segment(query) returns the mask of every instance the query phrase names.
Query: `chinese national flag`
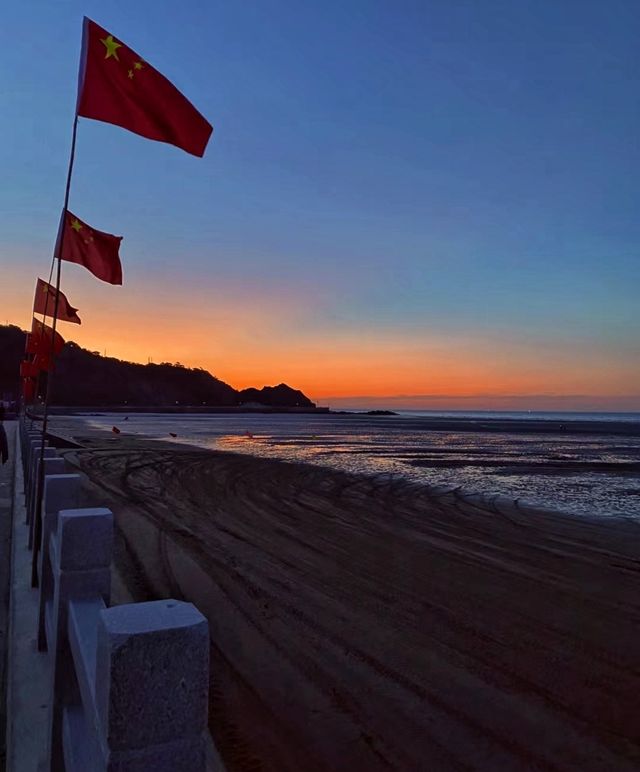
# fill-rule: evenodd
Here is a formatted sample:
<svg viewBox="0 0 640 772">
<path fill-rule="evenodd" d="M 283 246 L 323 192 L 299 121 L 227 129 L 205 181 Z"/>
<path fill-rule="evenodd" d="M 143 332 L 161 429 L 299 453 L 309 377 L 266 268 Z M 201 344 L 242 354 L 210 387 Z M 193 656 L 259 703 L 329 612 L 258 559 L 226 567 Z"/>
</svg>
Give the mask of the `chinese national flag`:
<svg viewBox="0 0 640 772">
<path fill-rule="evenodd" d="M 54 361 L 49 352 L 44 353 L 39 353 L 34 355 L 33 363 L 32 364 L 37 374 L 40 371 L 45 371 L 49 372 L 54 370 Z"/>
<path fill-rule="evenodd" d="M 64 339 L 57 331 L 54 333 L 53 329 L 34 318 L 32 324 L 32 331 L 29 337 L 27 347 L 28 353 L 40 354 L 49 356 L 52 350 L 52 334 L 53 336 L 53 354 L 58 355 L 66 343 Z"/>
<path fill-rule="evenodd" d="M 117 125 L 147 138 L 172 144 L 196 156 L 202 156 L 212 131 L 211 125 L 173 84 L 134 51 L 85 16 L 84 22 L 77 108 L 77 115 Z"/>
<path fill-rule="evenodd" d="M 63 214 L 55 252 L 55 256 L 67 261 L 84 266 L 99 279 L 114 285 L 122 285 L 122 270 L 118 252 L 122 237 L 115 236 L 92 228 L 67 210 Z M 62 253 L 60 253 L 60 245 L 62 241 Z M 64 228 L 64 240 L 62 238 Z"/>
<path fill-rule="evenodd" d="M 22 382 L 22 391 L 23 397 L 25 402 L 32 402 L 35 396 L 35 382 L 33 378 L 25 378 Z"/>
<path fill-rule="evenodd" d="M 39 370 L 37 366 L 32 362 L 24 360 L 20 362 L 20 377 L 25 378 L 29 378 L 37 375 Z"/>
<path fill-rule="evenodd" d="M 65 295 L 60 290 L 57 314 L 55 314 L 56 303 L 56 289 L 42 279 L 38 278 L 35 294 L 33 311 L 53 318 L 56 315 L 57 320 L 74 323 L 81 324 L 81 320 L 77 314 L 77 309 L 70 305 Z"/>
<path fill-rule="evenodd" d="M 36 353 L 38 349 L 38 340 L 35 336 L 31 334 L 27 334 L 26 339 L 25 353 L 30 354 Z"/>
</svg>

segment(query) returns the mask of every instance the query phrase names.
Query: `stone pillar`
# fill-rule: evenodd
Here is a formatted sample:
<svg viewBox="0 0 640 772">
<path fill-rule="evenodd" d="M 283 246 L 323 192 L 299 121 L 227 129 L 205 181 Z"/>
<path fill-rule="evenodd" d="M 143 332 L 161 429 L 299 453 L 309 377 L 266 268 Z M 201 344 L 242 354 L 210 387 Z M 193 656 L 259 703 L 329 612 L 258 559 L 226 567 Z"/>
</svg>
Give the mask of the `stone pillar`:
<svg viewBox="0 0 640 772">
<path fill-rule="evenodd" d="M 28 452 L 30 449 L 31 440 L 35 440 L 42 436 L 36 431 L 25 431 L 22 432 L 21 439 L 21 453 L 23 468 L 23 473 L 26 477 L 26 468 Z"/>
<path fill-rule="evenodd" d="M 29 462 L 28 465 L 28 478 L 26 484 L 25 491 L 26 523 L 30 522 L 32 504 L 34 496 L 37 494 L 37 471 L 41 455 L 41 446 L 40 442 L 34 443 L 32 442 Z M 45 443 L 44 452 L 44 459 L 57 457 L 57 453 L 55 448 L 48 447 L 48 443 Z"/>
<path fill-rule="evenodd" d="M 51 708 L 48 743 L 48 755 L 52 772 L 62 772 L 64 765 L 62 741 L 62 727 L 64 706 L 75 700 L 76 681 L 68 637 L 68 605 L 70 600 L 102 597 L 106 605 L 110 601 L 110 566 L 113 548 L 113 516 L 110 510 L 102 508 L 86 509 L 64 510 L 59 512 L 53 548 L 52 572 L 54 579 L 54 592 L 52 610 L 52 640 L 48 642 L 51 666 L 50 702 Z"/>
<path fill-rule="evenodd" d="M 43 486 L 47 475 L 52 474 L 63 474 L 67 468 L 64 459 L 54 455 L 45 456 L 44 461 L 43 477 L 42 481 L 40 479 L 40 458 L 36 458 L 36 467 L 34 484 L 32 489 L 31 506 L 31 512 L 28 516 L 29 524 L 29 539 L 28 543 L 29 549 L 33 549 L 34 539 L 34 534 L 39 536 L 39 532 L 36 534 L 37 519 L 40 513 L 37 511 L 38 493 L 38 484 L 41 482 Z M 54 450 L 54 454 L 56 449 L 45 449 L 45 454 L 47 450 Z"/>
<path fill-rule="evenodd" d="M 31 442 L 41 439 L 41 433 L 36 431 L 29 431 L 25 433 L 22 441 L 21 454 L 22 452 L 23 473 L 25 484 L 26 486 L 27 471 L 28 461 L 31 448 Z"/>
<path fill-rule="evenodd" d="M 96 665 L 96 702 L 101 746 L 106 762 L 105 770 L 148 769 L 157 772 L 205 772 L 204 733 L 207 722 L 209 669 L 209 634 L 207 621 L 192 604 L 173 600 L 123 605 L 101 611 L 99 620 Z"/>
<path fill-rule="evenodd" d="M 29 486 L 31 474 L 31 468 L 34 451 L 36 447 L 40 449 L 41 441 L 41 436 L 31 437 L 26 448 L 24 474 L 25 496 L 28 496 L 29 492 Z M 45 440 L 45 448 L 49 442 Z"/>
<path fill-rule="evenodd" d="M 60 510 L 75 509 L 79 506 L 80 484 L 81 479 L 79 474 L 54 474 L 45 476 L 45 482 L 42 513 L 43 517 L 43 529 L 39 562 L 40 591 L 39 596 L 38 649 L 44 652 L 47 648 L 45 622 L 45 605 L 53 603 L 54 589 L 54 579 L 50 557 L 49 545 L 51 537 L 57 530 L 58 514 Z"/>
</svg>

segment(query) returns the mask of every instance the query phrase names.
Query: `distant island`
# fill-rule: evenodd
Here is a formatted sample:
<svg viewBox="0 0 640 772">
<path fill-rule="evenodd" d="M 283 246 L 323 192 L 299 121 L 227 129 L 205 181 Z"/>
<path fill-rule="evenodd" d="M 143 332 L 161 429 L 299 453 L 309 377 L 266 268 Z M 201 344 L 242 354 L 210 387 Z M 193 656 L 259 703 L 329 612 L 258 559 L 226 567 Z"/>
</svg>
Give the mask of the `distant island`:
<svg viewBox="0 0 640 772">
<path fill-rule="evenodd" d="M 195 406 L 257 409 L 266 408 L 315 409 L 316 405 L 301 392 L 285 384 L 238 390 L 201 368 L 187 368 L 179 363 L 139 364 L 102 356 L 98 353 L 89 351 L 72 342 L 67 342 L 57 359 L 53 390 L 52 405 L 80 407 L 160 407 Z M 19 392 L 19 366 L 24 354 L 26 333 L 15 325 L 1 325 L 0 330 L 0 399 L 4 395 L 14 398 Z"/>
</svg>

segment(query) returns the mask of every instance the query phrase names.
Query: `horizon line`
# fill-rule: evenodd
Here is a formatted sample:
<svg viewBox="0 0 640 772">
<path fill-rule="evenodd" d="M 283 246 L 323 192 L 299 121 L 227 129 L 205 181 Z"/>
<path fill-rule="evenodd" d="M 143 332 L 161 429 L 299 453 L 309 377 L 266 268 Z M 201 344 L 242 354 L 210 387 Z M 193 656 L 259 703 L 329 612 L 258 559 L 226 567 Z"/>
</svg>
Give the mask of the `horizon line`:
<svg viewBox="0 0 640 772">
<path fill-rule="evenodd" d="M 625 394 L 621 395 L 609 394 L 568 394 L 546 393 L 501 394 L 493 393 L 477 393 L 473 394 L 419 394 L 363 395 L 322 396 L 313 398 L 320 400 L 339 400 L 348 399 L 353 400 L 357 399 L 368 400 L 415 400 L 419 399 L 428 400 L 454 400 L 477 399 L 595 399 L 599 400 L 608 399 L 626 400 L 631 399 L 640 399 L 640 394 Z"/>
</svg>

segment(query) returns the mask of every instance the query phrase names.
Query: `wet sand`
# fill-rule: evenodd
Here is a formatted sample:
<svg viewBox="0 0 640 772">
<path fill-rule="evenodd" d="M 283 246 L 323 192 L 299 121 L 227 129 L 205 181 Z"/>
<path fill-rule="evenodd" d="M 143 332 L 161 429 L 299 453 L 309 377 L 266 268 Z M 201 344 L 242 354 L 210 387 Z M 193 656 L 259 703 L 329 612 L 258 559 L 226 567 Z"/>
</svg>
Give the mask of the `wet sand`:
<svg viewBox="0 0 640 772">
<path fill-rule="evenodd" d="M 87 475 L 87 502 L 111 506 L 117 521 L 115 602 L 173 596 L 193 601 L 209 618 L 212 644 L 210 729 L 229 770 L 326 771 L 430 770 L 572 770 L 620 772 L 640 769 L 640 525 L 631 521 L 567 516 L 524 507 L 500 497 L 475 496 L 451 489 L 439 491 L 383 477 L 357 476 L 317 467 L 175 446 L 123 436 L 113 439 L 94 432 L 78 438 L 86 448 L 66 451 L 67 459 Z"/>
</svg>

